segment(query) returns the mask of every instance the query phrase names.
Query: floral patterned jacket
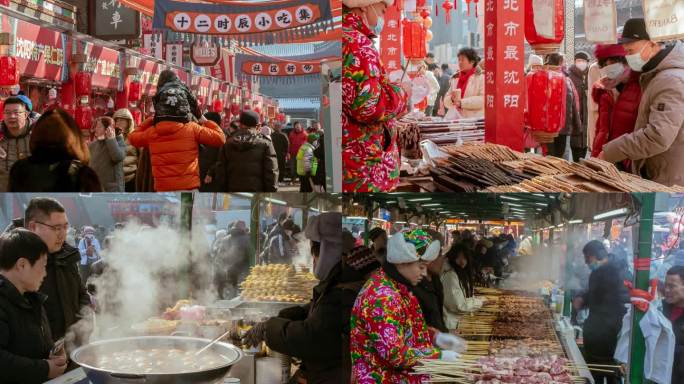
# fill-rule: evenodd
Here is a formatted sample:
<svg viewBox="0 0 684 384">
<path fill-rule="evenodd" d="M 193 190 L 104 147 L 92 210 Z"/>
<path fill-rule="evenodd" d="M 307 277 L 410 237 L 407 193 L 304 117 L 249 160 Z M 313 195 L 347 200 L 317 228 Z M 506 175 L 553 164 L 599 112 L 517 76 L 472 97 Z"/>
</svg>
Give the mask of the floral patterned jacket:
<svg viewBox="0 0 684 384">
<path fill-rule="evenodd" d="M 441 357 L 441 351 L 433 346 L 432 337 L 424 320 L 418 300 L 409 290 L 407 286 L 389 277 L 385 271 L 381 269 L 373 274 L 358 295 L 351 315 L 350 351 L 351 349 L 353 383 L 364 384 L 417 384 L 428 380 L 426 375 L 411 375 L 411 370 L 417 363 L 419 359 L 435 359 Z"/>
<path fill-rule="evenodd" d="M 345 12 L 343 16 L 343 108 L 342 119 L 343 133 L 342 146 L 343 168 L 343 192 L 381 192 L 395 189 L 399 181 L 400 156 L 396 140 L 396 134 L 392 128 L 395 120 L 407 111 L 407 95 L 399 86 L 389 83 L 377 51 L 374 47 L 372 39 L 375 35 L 356 14 Z"/>
</svg>

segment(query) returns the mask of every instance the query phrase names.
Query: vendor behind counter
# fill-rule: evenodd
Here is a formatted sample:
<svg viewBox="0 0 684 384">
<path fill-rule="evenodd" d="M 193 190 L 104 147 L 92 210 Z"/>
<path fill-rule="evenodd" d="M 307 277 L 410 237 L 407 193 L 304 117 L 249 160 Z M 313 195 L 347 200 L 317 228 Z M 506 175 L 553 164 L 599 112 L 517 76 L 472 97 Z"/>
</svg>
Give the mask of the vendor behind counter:
<svg viewBox="0 0 684 384">
<path fill-rule="evenodd" d="M 355 261 L 350 264 L 342 261 L 342 240 L 341 215 L 337 213 L 325 213 L 311 219 L 305 231 L 306 236 L 312 241 L 312 254 L 314 258 L 314 273 L 320 282 L 313 290 L 313 300 L 307 305 L 290 307 L 283 310 L 276 316 L 256 325 L 245 335 L 244 344 L 257 345 L 263 340 L 273 350 L 302 360 L 301 370 L 296 374 L 306 379 L 308 384 L 350 383 L 350 372 L 349 351 L 344 334 L 348 335 L 351 309 L 358 292 L 365 281 L 365 274 L 369 266 L 373 269 L 379 265 L 368 251 L 355 254 L 359 256 L 363 254 L 370 263 Z"/>
</svg>

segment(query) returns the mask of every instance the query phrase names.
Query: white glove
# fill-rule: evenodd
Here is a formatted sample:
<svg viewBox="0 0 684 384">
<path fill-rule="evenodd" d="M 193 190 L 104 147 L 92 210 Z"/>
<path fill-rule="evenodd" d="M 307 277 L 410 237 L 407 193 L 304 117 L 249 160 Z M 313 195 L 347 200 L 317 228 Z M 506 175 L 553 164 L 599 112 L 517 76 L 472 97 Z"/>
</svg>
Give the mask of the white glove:
<svg viewBox="0 0 684 384">
<path fill-rule="evenodd" d="M 445 350 L 457 352 L 462 352 L 466 350 L 467 344 L 465 340 L 452 334 L 439 332 L 436 335 L 435 341 L 437 346 L 442 349 Z"/>
<path fill-rule="evenodd" d="M 444 361 L 453 362 L 457 361 L 460 357 L 460 354 L 456 352 L 448 350 L 442 350 L 440 360 Z"/>
</svg>

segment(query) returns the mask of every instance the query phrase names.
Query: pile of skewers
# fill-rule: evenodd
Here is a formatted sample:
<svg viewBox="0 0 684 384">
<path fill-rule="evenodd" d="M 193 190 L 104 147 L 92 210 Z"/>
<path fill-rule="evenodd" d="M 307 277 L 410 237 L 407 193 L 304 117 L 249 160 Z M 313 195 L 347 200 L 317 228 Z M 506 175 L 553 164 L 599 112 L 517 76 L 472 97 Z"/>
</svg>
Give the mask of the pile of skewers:
<svg viewBox="0 0 684 384">
<path fill-rule="evenodd" d="M 558 355 L 546 355 L 542 357 L 465 357 L 454 362 L 449 362 L 438 360 L 422 360 L 419 366 L 415 367 L 415 374 L 430 375 L 430 382 L 436 383 L 477 384 L 574 384 L 585 383 L 585 379 L 577 374 L 578 369 L 582 368 L 600 372 L 614 372 L 610 369 L 617 369 L 617 366 L 595 365 L 578 366 L 569 360 Z"/>
</svg>

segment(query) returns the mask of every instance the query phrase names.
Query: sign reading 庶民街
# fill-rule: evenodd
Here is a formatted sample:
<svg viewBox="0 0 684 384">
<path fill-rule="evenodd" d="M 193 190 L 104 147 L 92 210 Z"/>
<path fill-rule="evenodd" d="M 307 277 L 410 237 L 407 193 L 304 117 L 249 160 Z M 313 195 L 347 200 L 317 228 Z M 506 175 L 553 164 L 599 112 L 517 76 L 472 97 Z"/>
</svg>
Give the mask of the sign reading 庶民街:
<svg viewBox="0 0 684 384">
<path fill-rule="evenodd" d="M 613 44 L 617 42 L 617 14 L 615 0 L 585 0 L 584 5 L 585 14 L 584 18 L 586 38 L 590 42 L 606 44 Z"/>
<path fill-rule="evenodd" d="M 648 34 L 653 41 L 657 41 L 676 40 L 684 38 L 684 1 L 678 0 L 643 0 L 644 17 Z"/>
</svg>

